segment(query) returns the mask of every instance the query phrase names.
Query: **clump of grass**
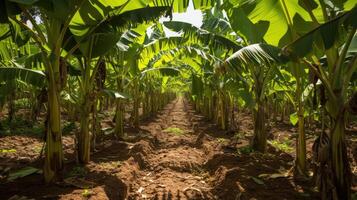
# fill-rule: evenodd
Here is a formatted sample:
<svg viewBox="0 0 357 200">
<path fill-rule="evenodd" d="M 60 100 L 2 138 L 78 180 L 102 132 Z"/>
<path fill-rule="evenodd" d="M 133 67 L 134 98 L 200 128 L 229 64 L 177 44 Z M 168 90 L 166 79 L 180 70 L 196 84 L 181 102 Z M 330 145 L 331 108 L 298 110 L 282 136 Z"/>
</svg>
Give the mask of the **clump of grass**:
<svg viewBox="0 0 357 200">
<path fill-rule="evenodd" d="M 255 151 L 253 149 L 250 145 L 248 145 L 237 149 L 237 153 L 240 154 L 249 154 Z"/>
<path fill-rule="evenodd" d="M 68 176 L 71 177 L 84 177 L 87 173 L 86 169 L 84 167 L 78 166 L 76 166 L 69 172 Z"/>
<path fill-rule="evenodd" d="M 236 132 L 233 137 L 233 139 L 239 140 L 243 138 L 244 138 L 244 133 L 238 132 Z"/>
<path fill-rule="evenodd" d="M 100 166 L 106 169 L 114 169 L 119 167 L 123 164 L 119 161 L 112 161 L 110 162 L 103 162 L 99 163 Z"/>
<path fill-rule="evenodd" d="M 36 153 L 40 153 L 42 149 L 42 146 L 35 146 L 31 149 Z"/>
<path fill-rule="evenodd" d="M 82 196 L 86 198 L 90 197 L 92 194 L 92 192 L 88 189 L 84 189 L 82 193 Z"/>
<path fill-rule="evenodd" d="M 19 117 L 15 117 L 10 123 L 8 120 L 4 120 L 0 122 L 1 123 L 0 128 L 0 135 L 6 136 L 17 135 L 26 135 L 43 136 L 45 130 L 43 124 L 39 123 L 34 123 L 25 119 Z"/>
<path fill-rule="evenodd" d="M 184 135 L 185 134 L 183 130 L 179 128 L 175 127 L 170 127 L 162 131 L 164 132 L 178 136 Z"/>
<path fill-rule="evenodd" d="M 16 153 L 17 150 L 15 149 L 0 149 L 0 153 Z"/>
<path fill-rule="evenodd" d="M 217 141 L 220 143 L 224 143 L 228 142 L 228 139 L 222 138 L 217 138 Z"/>
<path fill-rule="evenodd" d="M 289 139 L 284 139 L 283 141 L 275 140 L 270 140 L 267 142 L 277 149 L 281 151 L 288 152 L 286 153 L 291 153 L 294 149 L 290 146 L 291 142 Z"/>
</svg>

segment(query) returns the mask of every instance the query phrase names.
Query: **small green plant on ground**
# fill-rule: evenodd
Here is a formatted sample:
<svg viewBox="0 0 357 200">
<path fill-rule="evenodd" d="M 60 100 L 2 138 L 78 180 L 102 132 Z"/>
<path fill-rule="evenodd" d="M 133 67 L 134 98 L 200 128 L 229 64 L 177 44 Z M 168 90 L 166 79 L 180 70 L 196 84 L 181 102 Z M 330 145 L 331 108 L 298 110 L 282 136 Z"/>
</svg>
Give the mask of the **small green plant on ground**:
<svg viewBox="0 0 357 200">
<path fill-rule="evenodd" d="M 0 149 L 0 153 L 14 153 L 18 150 L 15 149 Z"/>
<path fill-rule="evenodd" d="M 88 189 L 84 189 L 82 193 L 83 198 L 84 197 L 88 197 L 91 196 L 92 192 Z"/>
<path fill-rule="evenodd" d="M 122 165 L 121 161 L 112 161 L 108 162 L 103 162 L 99 163 L 101 167 L 105 168 L 106 169 L 111 169 L 120 167 Z"/>
<path fill-rule="evenodd" d="M 185 134 L 183 130 L 179 128 L 175 127 L 170 127 L 162 131 L 164 132 L 178 136 L 184 135 Z"/>
<path fill-rule="evenodd" d="M 228 142 L 228 139 L 222 138 L 217 138 L 217 141 L 220 143 L 224 143 Z"/>
<path fill-rule="evenodd" d="M 247 146 L 245 146 L 237 149 L 237 153 L 240 154 L 248 154 L 253 152 L 254 151 L 252 147 L 249 145 Z"/>
<path fill-rule="evenodd" d="M 44 128 L 43 124 L 34 123 L 25 119 L 18 117 L 19 118 L 15 118 L 10 122 L 7 120 L 3 120 L 2 123 L 1 121 L 2 129 L 0 129 L 0 135 L 4 136 L 19 135 L 26 135 L 43 136 L 44 132 Z"/>
<path fill-rule="evenodd" d="M 244 137 L 244 133 L 238 132 L 236 132 L 233 137 L 233 139 L 239 140 L 240 139 Z"/>
<path fill-rule="evenodd" d="M 84 177 L 87 173 L 86 169 L 84 167 L 78 166 L 76 166 L 69 172 L 68 176 L 71 177 Z"/>
<path fill-rule="evenodd" d="M 291 145 L 291 141 L 289 139 L 285 138 L 283 141 L 275 140 L 277 139 L 273 140 L 269 140 L 268 143 L 272 145 L 273 147 L 277 149 L 285 152 L 290 153 L 294 150 L 290 145 Z"/>
<path fill-rule="evenodd" d="M 40 153 L 42 149 L 42 148 L 41 144 L 40 146 L 35 146 L 31 149 L 36 153 Z"/>
</svg>

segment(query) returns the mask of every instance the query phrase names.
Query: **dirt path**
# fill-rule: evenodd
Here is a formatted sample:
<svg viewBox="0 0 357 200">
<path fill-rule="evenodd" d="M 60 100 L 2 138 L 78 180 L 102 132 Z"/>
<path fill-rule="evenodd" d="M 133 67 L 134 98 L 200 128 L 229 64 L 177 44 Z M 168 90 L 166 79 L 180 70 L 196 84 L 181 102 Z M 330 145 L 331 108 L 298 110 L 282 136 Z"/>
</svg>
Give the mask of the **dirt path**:
<svg viewBox="0 0 357 200">
<path fill-rule="evenodd" d="M 211 188 L 207 181 L 208 177 L 202 166 L 206 160 L 206 152 L 201 148 L 196 148 L 196 143 L 197 136 L 194 132 L 193 128 L 195 128 L 194 124 L 189 113 L 183 99 L 179 98 L 167 106 L 164 112 L 153 122 L 142 128 L 147 130 L 154 136 L 156 143 L 148 152 L 145 156 L 143 169 L 135 182 L 132 186 L 129 199 L 182 199 L 213 199 L 213 195 L 210 192 Z"/>
</svg>

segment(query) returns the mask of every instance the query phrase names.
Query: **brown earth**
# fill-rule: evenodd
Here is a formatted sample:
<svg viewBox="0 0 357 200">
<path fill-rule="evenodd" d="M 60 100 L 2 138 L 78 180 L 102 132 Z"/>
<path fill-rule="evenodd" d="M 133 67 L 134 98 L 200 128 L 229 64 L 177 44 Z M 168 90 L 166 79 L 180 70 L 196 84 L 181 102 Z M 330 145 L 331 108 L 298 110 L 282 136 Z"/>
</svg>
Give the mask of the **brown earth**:
<svg viewBox="0 0 357 200">
<path fill-rule="evenodd" d="M 128 134 L 134 137 L 126 141 L 115 141 L 107 140 L 98 146 L 98 151 L 92 154 L 92 160 L 87 166 L 77 166 L 73 160 L 73 139 L 69 136 L 64 137 L 66 163 L 64 181 L 50 186 L 44 185 L 41 174 L 34 174 L 8 182 L 3 179 L 0 185 L 0 199 L 8 199 L 15 195 L 38 199 L 163 199 L 228 199 L 319 199 L 316 191 L 311 189 L 311 182 L 307 180 L 295 180 L 288 172 L 293 163 L 293 152 L 288 154 L 269 146 L 267 154 L 243 152 L 238 153 L 237 148 L 246 148 L 249 143 L 250 136 L 253 127 L 250 115 L 242 113 L 239 117 L 240 131 L 247 135 L 233 140 L 232 135 L 228 134 L 193 111 L 192 107 L 184 99 L 179 98 L 166 106 L 157 116 L 143 123 L 138 132 Z M 40 139 L 23 136 L 8 136 L 0 138 L 0 149 L 16 149 L 16 152 L 0 154 L 0 166 L 3 169 L 10 166 L 10 172 L 28 165 L 38 167 L 42 164 L 37 158 L 42 143 Z M 271 130 L 276 138 L 291 135 L 291 127 L 274 128 Z M 351 168 L 357 167 L 354 159 Z"/>
</svg>

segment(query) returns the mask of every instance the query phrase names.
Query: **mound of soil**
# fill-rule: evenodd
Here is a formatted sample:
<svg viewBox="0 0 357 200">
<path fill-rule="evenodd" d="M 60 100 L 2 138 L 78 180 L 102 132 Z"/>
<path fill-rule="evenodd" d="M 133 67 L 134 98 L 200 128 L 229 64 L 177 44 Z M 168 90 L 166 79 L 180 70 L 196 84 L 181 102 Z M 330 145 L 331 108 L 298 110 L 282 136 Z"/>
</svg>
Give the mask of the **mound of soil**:
<svg viewBox="0 0 357 200">
<path fill-rule="evenodd" d="M 151 144 L 150 143 L 150 142 L 144 140 L 140 140 L 140 141 L 136 143 L 130 148 L 129 155 L 133 155 L 137 153 L 140 153 L 144 155 L 144 156 L 148 156 L 148 155 L 153 153 L 153 148 Z"/>
<path fill-rule="evenodd" d="M 205 170 L 206 168 L 210 173 L 214 173 L 216 170 L 222 166 L 229 168 L 231 168 L 238 165 L 239 163 L 239 159 L 236 155 L 232 154 L 222 153 L 218 153 L 213 155 L 204 163 Z"/>
<path fill-rule="evenodd" d="M 141 140 L 139 142 L 135 143 L 133 147 L 131 148 L 129 152 L 129 156 L 133 157 L 133 159 L 137 162 L 141 169 L 143 169 L 150 168 L 150 164 L 148 160 L 149 154 L 150 156 L 153 152 L 153 148 L 149 141 Z"/>
<path fill-rule="evenodd" d="M 238 167 L 236 167 L 229 169 L 223 166 L 220 166 L 215 172 L 214 176 L 214 180 L 212 182 L 213 189 L 212 190 L 213 194 L 219 199 L 234 200 L 241 199 L 242 195 L 245 191 L 245 190 L 241 185 L 239 181 L 240 173 L 240 171 Z"/>
<path fill-rule="evenodd" d="M 204 161 L 204 155 L 201 151 L 195 150 L 188 146 L 183 146 L 173 149 L 163 149 L 158 152 L 157 155 L 150 159 L 150 163 L 155 166 L 154 169 L 156 171 L 165 168 L 169 168 L 176 171 L 181 172 L 191 172 L 200 168 L 201 165 Z M 185 158 L 183 159 L 180 158 Z"/>
</svg>

